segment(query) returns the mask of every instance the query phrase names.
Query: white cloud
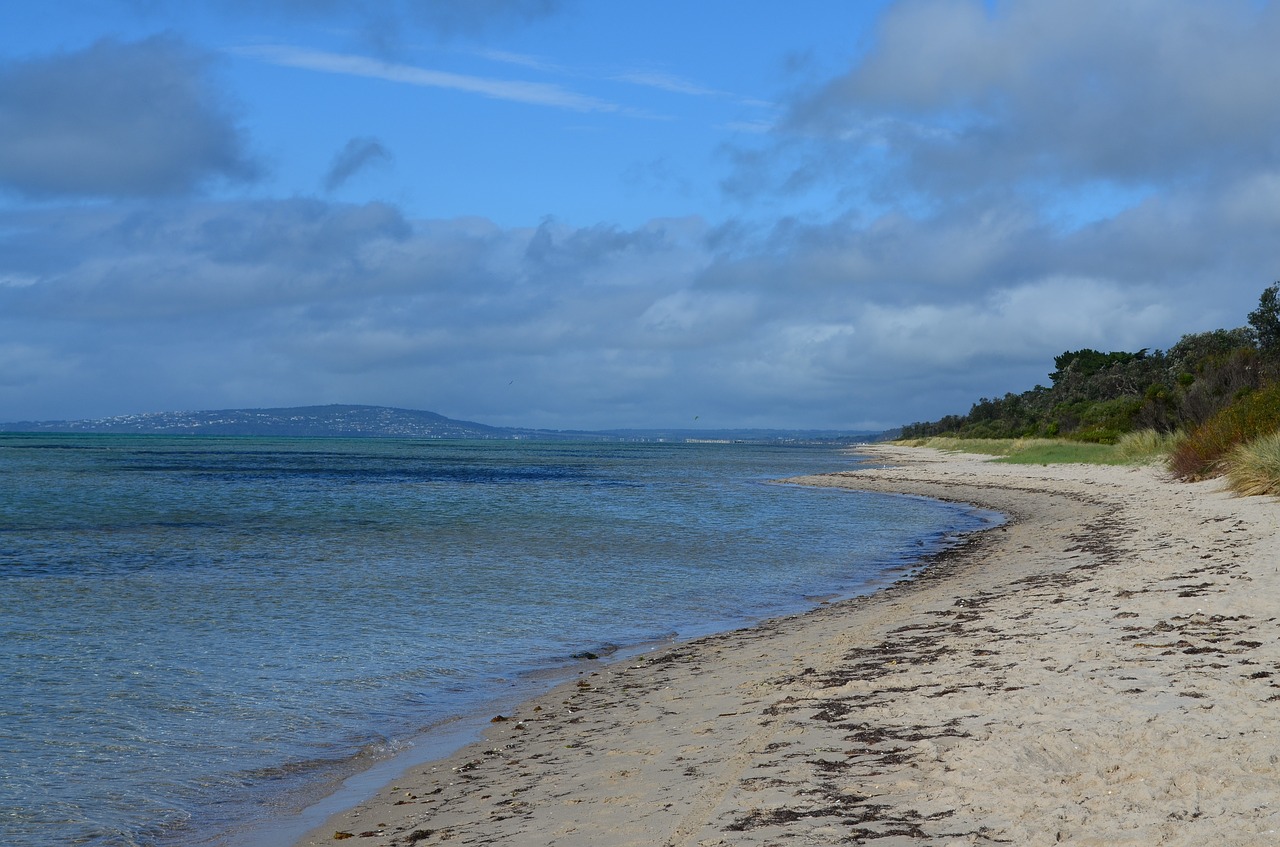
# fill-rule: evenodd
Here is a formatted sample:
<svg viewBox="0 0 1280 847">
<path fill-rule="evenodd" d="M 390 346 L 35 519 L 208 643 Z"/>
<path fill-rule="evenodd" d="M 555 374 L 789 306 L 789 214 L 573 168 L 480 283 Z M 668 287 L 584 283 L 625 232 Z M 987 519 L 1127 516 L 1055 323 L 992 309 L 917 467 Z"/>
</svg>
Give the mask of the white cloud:
<svg viewBox="0 0 1280 847">
<path fill-rule="evenodd" d="M 686 339 L 697 346 L 702 346 L 716 339 L 740 336 L 755 329 L 757 310 L 757 299 L 749 294 L 730 292 L 709 292 L 682 290 L 656 300 L 640 317 L 640 324 L 646 330 L 660 336 Z"/>
<path fill-rule="evenodd" d="M 1085 278 L 1051 277 L 988 293 L 980 302 L 903 305 L 872 303 L 860 314 L 856 330 L 877 362 L 890 362 L 895 372 L 923 368 L 953 371 L 971 368 L 982 360 L 1040 361 L 1047 365 L 1052 359 L 1045 352 L 1084 348 L 1131 349 L 1155 346 L 1150 340 L 1167 334 L 1174 312 L 1164 304 L 1150 301 L 1151 292 L 1127 291 L 1111 281 Z"/>
<path fill-rule="evenodd" d="M 1110 184 L 1129 189 L 1215 178 L 1274 160 L 1280 125 L 1280 106 L 1268 82 L 1280 75 L 1280 7 L 1243 0 L 1146 0 L 1124 3 L 1095 0 L 987 3 L 982 0 L 903 0 L 888 7 L 868 48 L 844 73 L 793 99 L 770 160 L 781 168 L 771 184 L 784 185 L 807 167 L 833 174 L 841 161 L 866 163 L 870 151 L 877 150 L 880 186 L 900 192 L 921 192 L 940 203 L 970 202 L 975 193 L 1022 191 L 1028 194 Z"/>
<path fill-rule="evenodd" d="M 577 93 L 555 84 L 514 80 L 502 80 L 428 69 L 361 56 L 305 49 L 286 45 L 259 45 L 236 48 L 237 53 L 277 65 L 321 72 L 371 78 L 404 84 L 457 91 L 489 98 L 580 112 L 621 112 L 618 105 L 593 97 Z"/>
<path fill-rule="evenodd" d="M 635 85 L 653 88 L 673 93 L 698 97 L 728 97 L 732 95 L 709 88 L 672 74 L 653 71 L 631 71 L 615 74 L 612 79 Z"/>
<path fill-rule="evenodd" d="M 567 71 L 563 66 L 541 57 L 502 50 L 486 49 L 476 49 L 474 54 L 490 61 L 520 66 L 543 72 L 563 74 Z"/>
</svg>

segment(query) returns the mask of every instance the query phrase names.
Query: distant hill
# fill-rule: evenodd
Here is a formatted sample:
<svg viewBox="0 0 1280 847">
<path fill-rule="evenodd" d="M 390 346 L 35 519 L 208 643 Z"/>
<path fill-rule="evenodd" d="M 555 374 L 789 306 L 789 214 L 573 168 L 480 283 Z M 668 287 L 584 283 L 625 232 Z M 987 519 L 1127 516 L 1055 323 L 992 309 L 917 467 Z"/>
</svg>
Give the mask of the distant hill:
<svg viewBox="0 0 1280 847">
<path fill-rule="evenodd" d="M 284 408 L 167 412 L 126 415 L 93 420 L 0 423 L 0 431 L 19 432 L 51 432 L 287 436 L 448 438 L 453 439 L 505 439 L 518 437 L 518 431 L 448 418 L 432 412 L 359 405 L 328 405 Z"/>
<path fill-rule="evenodd" d="M 681 429 L 659 430 L 626 429 L 601 432 L 509 428 L 451 419 L 433 412 L 361 405 L 327 405 L 283 408 L 145 413 L 90 420 L 60 421 L 25 421 L 0 424 L 0 432 L 69 433 L 108 433 L 315 437 L 390 437 L 448 439 L 556 439 L 626 441 L 724 441 L 805 443 L 874 440 L 876 433 L 859 431 L 734 429 L 714 430 Z"/>
</svg>

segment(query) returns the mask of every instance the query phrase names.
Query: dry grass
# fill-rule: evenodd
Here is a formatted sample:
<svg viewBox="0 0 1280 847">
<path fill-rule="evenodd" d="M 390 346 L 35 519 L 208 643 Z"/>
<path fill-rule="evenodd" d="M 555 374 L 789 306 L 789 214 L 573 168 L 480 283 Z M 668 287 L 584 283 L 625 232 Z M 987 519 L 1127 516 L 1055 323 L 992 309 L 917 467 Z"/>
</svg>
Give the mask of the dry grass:
<svg viewBox="0 0 1280 847">
<path fill-rule="evenodd" d="M 1034 448 L 1045 448 L 1067 443 L 1061 439 L 1029 438 L 1005 439 L 983 438 L 961 438 L 937 436 L 928 438 L 898 442 L 907 446 L 926 447 L 952 452 L 1008 457 L 1013 456 Z"/>
<path fill-rule="evenodd" d="M 1160 433 L 1153 429 L 1146 429 L 1123 435 L 1116 444 L 1117 454 L 1124 462 L 1134 464 L 1147 464 L 1159 461 L 1167 461 L 1168 457 L 1181 441 L 1184 436 L 1182 432 L 1170 433 Z"/>
</svg>

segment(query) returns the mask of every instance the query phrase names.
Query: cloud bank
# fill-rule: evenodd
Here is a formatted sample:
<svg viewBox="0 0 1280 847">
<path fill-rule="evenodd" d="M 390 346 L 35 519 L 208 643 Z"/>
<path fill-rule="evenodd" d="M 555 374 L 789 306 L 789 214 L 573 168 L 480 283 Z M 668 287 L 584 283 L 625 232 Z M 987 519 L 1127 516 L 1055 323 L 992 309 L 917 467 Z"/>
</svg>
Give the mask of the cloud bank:
<svg viewBox="0 0 1280 847">
<path fill-rule="evenodd" d="M 1272 48 L 1280 34 L 1280 10 L 1273 4 L 1171 0 L 982 3 L 975 0 L 906 0 L 888 8 L 865 59 L 791 102 L 774 160 L 792 165 L 773 175 L 772 186 L 808 184 L 805 169 L 826 174 L 841 166 L 877 165 L 872 187 L 882 193 L 907 188 L 928 204 L 985 201 L 1003 192 L 1039 197 L 1050 191 L 1111 185 L 1142 190 L 1246 176 L 1257 167 L 1274 168 L 1280 136 L 1280 102 L 1272 95 L 1270 82 L 1280 74 L 1280 55 Z"/>
</svg>

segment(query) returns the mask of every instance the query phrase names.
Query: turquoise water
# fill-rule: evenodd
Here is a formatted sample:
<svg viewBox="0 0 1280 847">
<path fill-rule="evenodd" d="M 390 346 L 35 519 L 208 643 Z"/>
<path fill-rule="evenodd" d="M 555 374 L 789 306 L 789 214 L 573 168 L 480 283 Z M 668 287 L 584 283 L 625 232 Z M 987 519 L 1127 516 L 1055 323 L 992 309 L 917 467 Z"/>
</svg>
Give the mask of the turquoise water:
<svg viewBox="0 0 1280 847">
<path fill-rule="evenodd" d="M 768 484 L 778 477 L 850 468 L 855 460 L 832 449 L 777 446 L 0 435 L 0 844 L 153 845 L 223 843 L 224 834 L 286 811 L 360 765 L 393 753 L 422 729 L 498 695 L 524 674 L 569 663 L 573 654 L 723 629 L 812 605 L 812 595 L 857 593 L 955 533 L 981 527 L 991 516 L 928 500 Z"/>
</svg>

